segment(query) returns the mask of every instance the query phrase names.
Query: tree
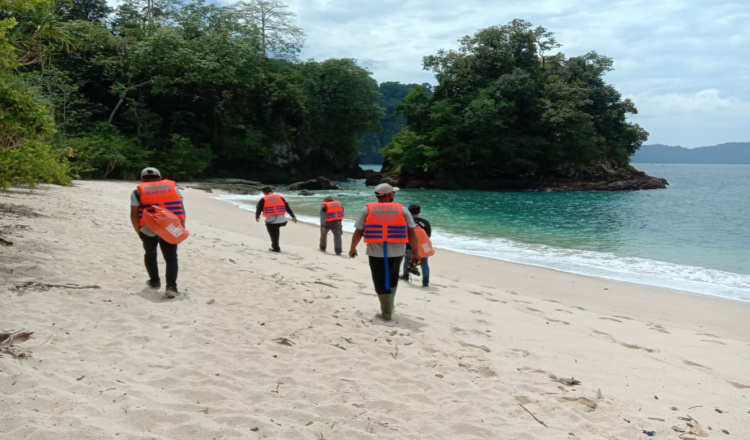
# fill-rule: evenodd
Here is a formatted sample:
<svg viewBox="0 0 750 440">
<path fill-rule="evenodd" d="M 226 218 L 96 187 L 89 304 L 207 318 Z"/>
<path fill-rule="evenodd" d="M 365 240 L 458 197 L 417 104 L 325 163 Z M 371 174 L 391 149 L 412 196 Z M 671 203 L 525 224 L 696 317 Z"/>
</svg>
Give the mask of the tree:
<svg viewBox="0 0 750 440">
<path fill-rule="evenodd" d="M 626 115 L 637 111 L 631 101 L 621 99 L 620 94 L 603 80 L 603 75 L 612 69 L 612 59 L 593 53 L 568 59 L 562 54 L 545 54 L 559 46 L 552 33 L 541 27 L 533 28 L 529 22 L 516 19 L 505 25 L 481 29 L 473 35 L 461 38 L 459 50 L 443 51 L 424 58 L 424 68 L 433 70 L 439 83 L 431 96 L 416 88 L 398 109 L 406 118 L 406 127 L 385 150 L 386 159 L 409 178 L 426 179 L 448 175 L 465 180 L 464 185 L 483 179 L 526 179 L 559 171 L 582 169 L 601 161 L 612 161 L 621 166 L 628 165 L 628 158 L 646 138 L 646 132 L 637 125 L 627 123 Z"/>
<path fill-rule="evenodd" d="M 115 9 L 109 7 L 106 0 L 62 0 L 57 3 L 58 10 L 65 19 L 72 20 L 81 20 L 93 22 L 104 22 L 107 18 Z"/>
<path fill-rule="evenodd" d="M 257 31 L 261 41 L 261 50 L 264 56 L 291 60 L 295 60 L 301 49 L 304 42 L 305 34 L 295 23 L 296 15 L 288 10 L 288 6 L 279 0 L 252 0 L 248 2 L 240 1 L 235 6 L 235 10 L 241 18 L 245 26 L 253 28 Z"/>
</svg>

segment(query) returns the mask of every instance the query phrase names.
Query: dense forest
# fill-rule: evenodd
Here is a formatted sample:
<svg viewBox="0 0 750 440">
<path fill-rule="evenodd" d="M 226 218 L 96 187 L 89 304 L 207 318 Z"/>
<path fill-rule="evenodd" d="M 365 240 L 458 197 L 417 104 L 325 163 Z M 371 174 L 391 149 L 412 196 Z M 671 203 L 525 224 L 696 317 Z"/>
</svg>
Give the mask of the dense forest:
<svg viewBox="0 0 750 440">
<path fill-rule="evenodd" d="M 72 178 L 134 178 L 143 166 L 156 165 L 169 177 L 183 179 L 209 176 L 250 178 L 274 183 L 319 176 L 341 178 L 356 172 L 358 161 L 376 162 L 384 155 L 389 171 L 401 179 L 434 180 L 449 177 L 471 187 L 473 179 L 525 179 L 554 172 L 574 173 L 594 163 L 610 163 L 623 168 L 648 134 L 624 118 L 637 109 L 601 78 L 612 66 L 612 59 L 593 53 L 571 58 L 551 51 L 560 47 L 551 32 L 521 20 L 484 29 L 460 39 L 461 49 L 424 57 L 424 67 L 436 72 L 437 86 L 385 82 L 380 84 L 353 59 L 299 60 L 305 35 L 286 5 L 279 0 L 247 0 L 223 7 L 203 0 L 123 0 L 115 10 L 103 0 L 3 0 L 0 12 L 0 188 L 42 182 L 66 184 Z"/>
<path fill-rule="evenodd" d="M 459 50 L 442 51 L 424 58 L 424 66 L 435 72 L 438 83 L 431 95 L 420 86 L 409 94 L 397 111 L 406 117 L 406 128 L 397 134 L 384 152 L 388 164 L 401 172 L 401 177 L 422 182 L 454 180 L 461 186 L 474 186 L 477 181 L 495 181 L 501 186 L 503 180 L 536 180 L 553 175 L 572 176 L 595 164 L 606 163 L 610 167 L 627 167 L 630 157 L 649 135 L 639 125 L 626 122 L 626 114 L 638 112 L 633 103 L 604 81 L 602 76 L 613 68 L 611 59 L 593 52 L 581 56 L 568 58 L 563 54 L 550 52 L 560 46 L 551 32 L 518 19 L 506 25 L 489 27 L 461 39 Z"/>
</svg>

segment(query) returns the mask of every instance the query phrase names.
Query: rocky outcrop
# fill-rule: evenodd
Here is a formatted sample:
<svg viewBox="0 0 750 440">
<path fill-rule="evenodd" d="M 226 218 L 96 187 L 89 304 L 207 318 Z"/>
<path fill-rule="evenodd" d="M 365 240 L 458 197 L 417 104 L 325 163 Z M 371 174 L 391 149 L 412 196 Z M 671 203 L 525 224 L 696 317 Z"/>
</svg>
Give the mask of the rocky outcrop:
<svg viewBox="0 0 750 440">
<path fill-rule="evenodd" d="M 622 168 L 611 162 L 599 162 L 585 169 L 561 168 L 555 171 L 542 174 L 538 174 L 515 178 L 477 179 L 469 175 L 441 176 L 431 179 L 417 179 L 393 178 L 391 173 L 377 176 L 367 180 L 367 185 L 374 185 L 385 181 L 403 188 L 424 188 L 454 190 L 461 189 L 510 190 L 555 191 L 624 191 L 667 188 L 668 183 L 665 179 L 650 176 L 631 167 Z M 386 180 L 388 178 L 395 181 Z"/>
<path fill-rule="evenodd" d="M 293 183 L 288 186 L 288 190 L 319 190 L 340 189 L 340 187 L 327 178 L 320 175 L 318 178 L 312 179 L 306 181 Z"/>
<path fill-rule="evenodd" d="M 655 189 L 664 189 L 668 184 L 666 179 L 650 176 L 631 167 L 621 168 L 611 162 L 600 162 L 584 170 L 554 175 L 540 181 L 535 189 L 541 191 L 625 191 Z"/>
<path fill-rule="evenodd" d="M 212 192 L 213 189 L 225 191 L 234 194 L 239 194 L 243 195 L 248 194 L 257 194 L 261 192 L 261 188 L 264 186 L 261 182 L 232 178 L 212 178 L 199 182 L 191 182 L 183 184 L 185 187 L 199 189 L 208 192 Z"/>
</svg>

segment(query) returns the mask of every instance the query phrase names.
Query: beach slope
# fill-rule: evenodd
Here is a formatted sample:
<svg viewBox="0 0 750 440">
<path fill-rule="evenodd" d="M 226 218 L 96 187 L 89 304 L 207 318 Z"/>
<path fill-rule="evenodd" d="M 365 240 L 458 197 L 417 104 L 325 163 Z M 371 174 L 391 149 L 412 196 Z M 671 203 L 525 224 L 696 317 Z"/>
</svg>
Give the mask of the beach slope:
<svg viewBox="0 0 750 440">
<path fill-rule="evenodd" d="M 422 288 L 419 280 L 399 284 L 394 321 L 385 323 L 375 318 L 378 308 L 362 243 L 356 260 L 318 251 L 318 226 L 291 223 L 281 230 L 281 254 L 271 253 L 265 226 L 255 222 L 254 214 L 213 198 L 215 194 L 181 185 L 191 237 L 179 246 L 179 296 L 171 301 L 147 287 L 141 244 L 129 222 L 129 198 L 136 182 L 76 181 L 71 188 L 43 185 L 33 190 L 15 188 L 0 196 L 0 333 L 33 332 L 30 339 L 11 346 L 0 341 L 0 439 L 9 439 L 474 439 L 623 439 L 750 438 L 750 308 L 748 304 L 575 275 L 438 250 L 431 260 L 431 288 Z"/>
</svg>

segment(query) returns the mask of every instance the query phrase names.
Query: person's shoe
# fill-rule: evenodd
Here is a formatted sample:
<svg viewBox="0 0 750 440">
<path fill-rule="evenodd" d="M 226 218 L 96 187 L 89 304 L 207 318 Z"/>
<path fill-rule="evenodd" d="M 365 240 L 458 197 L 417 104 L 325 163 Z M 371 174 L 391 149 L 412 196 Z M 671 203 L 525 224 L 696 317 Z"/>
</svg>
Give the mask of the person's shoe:
<svg viewBox="0 0 750 440">
<path fill-rule="evenodd" d="M 422 286 L 425 287 L 429 287 L 429 281 L 423 281 L 423 282 Z"/>
<path fill-rule="evenodd" d="M 179 294 L 179 293 L 176 287 L 172 286 L 168 286 L 165 291 L 165 294 L 166 298 L 171 299 L 175 298 L 175 296 Z"/>
<path fill-rule="evenodd" d="M 150 279 L 146 281 L 147 286 L 151 288 L 152 289 L 158 289 L 162 286 L 161 285 L 160 281 L 156 280 L 158 281 L 150 280 Z"/>
<path fill-rule="evenodd" d="M 404 275 L 400 276 L 399 277 L 400 280 L 404 280 L 408 281 L 408 276 L 402 276 Z"/>
<path fill-rule="evenodd" d="M 269 248 L 269 251 L 273 252 L 280 253 L 280 249 Z"/>
</svg>

